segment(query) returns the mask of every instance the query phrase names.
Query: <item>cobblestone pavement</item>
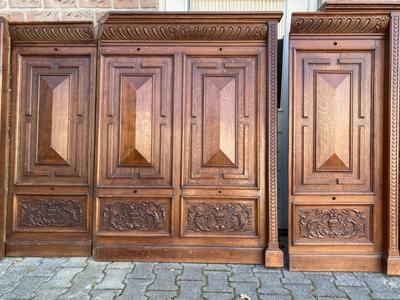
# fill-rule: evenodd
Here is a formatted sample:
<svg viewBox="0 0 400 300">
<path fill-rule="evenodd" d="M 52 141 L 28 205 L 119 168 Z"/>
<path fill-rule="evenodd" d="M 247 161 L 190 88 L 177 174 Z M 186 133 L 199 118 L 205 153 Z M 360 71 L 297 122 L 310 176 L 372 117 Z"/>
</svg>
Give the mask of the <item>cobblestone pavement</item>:
<svg viewBox="0 0 400 300">
<path fill-rule="evenodd" d="M 202 299 L 323 299 L 400 299 L 400 277 L 388 277 L 378 273 L 355 273 L 322 272 L 316 273 L 288 272 L 287 269 L 267 269 L 260 265 L 165 263 L 97 262 L 90 258 L 6 258 L 0 261 L 0 299 L 75 299 L 79 300 L 88 299 L 187 299 L 191 300 Z"/>
</svg>

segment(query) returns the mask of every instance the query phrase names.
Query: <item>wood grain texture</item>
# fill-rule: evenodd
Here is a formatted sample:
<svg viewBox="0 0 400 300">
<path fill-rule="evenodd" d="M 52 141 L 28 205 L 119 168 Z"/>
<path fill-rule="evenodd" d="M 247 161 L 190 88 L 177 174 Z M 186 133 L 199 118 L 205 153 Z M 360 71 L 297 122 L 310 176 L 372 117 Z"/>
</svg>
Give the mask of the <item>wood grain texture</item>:
<svg viewBox="0 0 400 300">
<path fill-rule="evenodd" d="M 276 178 L 266 181 L 266 176 L 276 176 L 276 120 L 276 23 L 281 15 L 274 13 L 242 14 L 239 22 L 237 14 L 174 14 L 113 13 L 105 18 L 100 43 L 99 122 L 96 185 L 95 255 L 97 259 L 132 260 L 235 262 L 263 262 L 270 230 L 274 230 L 270 246 L 276 258 L 267 262 L 267 266 L 279 266 L 284 262 L 278 244 Z M 267 223 L 271 200 L 273 205 L 270 223 Z M 262 137 L 274 134 L 270 142 Z M 272 171 L 266 175 L 270 165 Z"/>
<path fill-rule="evenodd" d="M 384 242 L 384 182 L 383 178 L 384 158 L 384 135 L 385 59 L 384 53 L 387 45 L 384 39 L 389 22 L 387 13 L 381 16 L 368 13 L 340 13 L 295 14 L 293 18 L 290 51 L 290 130 L 289 163 L 290 184 L 289 191 L 289 245 L 290 271 L 380 271 Z"/>
<path fill-rule="evenodd" d="M 94 28 L 91 22 L 77 22 L 73 23 L 61 22 L 32 22 L 30 23 L 12 23 L 10 27 L 10 35 L 13 43 L 72 43 L 95 42 L 95 37 Z"/>
<path fill-rule="evenodd" d="M 9 137 L 8 133 L 9 123 L 9 64 L 10 55 L 9 44 L 8 25 L 5 19 L 0 18 L 0 257 L 5 256 L 5 242 L 6 226 L 7 196 L 8 188 L 7 183 L 9 164 L 8 154 L 9 148 Z"/>
<path fill-rule="evenodd" d="M 77 24 L 48 23 L 44 24 L 34 23 L 32 24 L 13 24 L 12 57 L 12 83 L 13 89 L 11 115 L 12 125 L 10 178 L 7 219 L 7 255 L 44 256 L 91 256 L 93 189 L 94 124 L 95 116 L 94 111 L 96 52 L 96 45 L 93 39 L 92 26 L 87 23 Z"/>
<path fill-rule="evenodd" d="M 389 59 L 390 68 L 389 69 L 389 76 L 390 80 L 389 87 L 389 115 L 388 138 L 388 169 L 387 173 L 388 177 L 388 182 L 386 192 L 388 203 L 387 202 L 388 211 L 387 231 L 388 241 L 387 245 L 386 272 L 390 275 L 400 275 L 399 231 L 399 158 L 400 160 L 399 135 L 400 130 L 399 127 L 399 105 L 400 89 L 399 85 L 400 51 L 400 34 L 399 30 L 400 24 L 400 12 L 392 12 L 391 17 Z"/>
<path fill-rule="evenodd" d="M 282 13 L 248 13 L 244 14 L 232 13 L 219 14 L 205 13 L 175 13 L 171 14 L 165 13 L 153 14 L 117 12 L 111 12 L 105 19 L 101 38 L 103 42 L 109 42 L 116 41 L 121 42 L 140 41 L 144 42 L 157 41 L 255 41 L 265 41 L 268 34 L 267 22 L 281 18 Z"/>
<path fill-rule="evenodd" d="M 338 14 L 334 12 L 330 13 L 328 12 L 320 13 L 297 13 L 293 14 L 291 24 L 291 34 L 309 34 L 307 35 L 316 34 L 385 34 L 389 27 L 389 16 L 386 14 L 379 15 L 373 12 L 345 13 Z"/>
</svg>

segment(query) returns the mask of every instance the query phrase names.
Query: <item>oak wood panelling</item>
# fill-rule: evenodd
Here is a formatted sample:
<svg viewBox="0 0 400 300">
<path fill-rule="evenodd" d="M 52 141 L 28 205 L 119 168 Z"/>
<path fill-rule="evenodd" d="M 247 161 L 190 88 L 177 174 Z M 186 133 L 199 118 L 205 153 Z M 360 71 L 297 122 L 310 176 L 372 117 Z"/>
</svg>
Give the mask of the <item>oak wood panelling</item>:
<svg viewBox="0 0 400 300">
<path fill-rule="evenodd" d="M 42 256 L 83 256 L 91 254 L 92 233 L 93 169 L 94 122 L 95 118 L 94 100 L 96 81 L 96 47 L 92 25 L 88 23 L 46 23 L 35 23 L 31 24 L 10 24 L 12 40 L 12 127 L 9 205 L 8 214 L 7 244 L 6 251 L 9 256 Z"/>
<path fill-rule="evenodd" d="M 16 162 L 17 175 L 14 180 L 18 184 L 53 184 L 57 183 L 66 184 L 88 184 L 89 180 L 88 176 L 89 132 L 89 103 L 86 99 L 90 99 L 90 57 L 70 57 L 36 56 L 20 55 L 16 63 L 21 70 L 17 90 L 18 94 L 17 98 L 19 131 L 17 135 L 16 148 L 21 150 L 15 153 L 17 155 Z"/>
<path fill-rule="evenodd" d="M 171 198 L 153 197 L 121 197 L 109 198 L 103 197 L 98 199 L 98 210 L 96 219 L 97 225 L 97 235 L 116 235 L 135 236 L 139 235 L 152 236 L 169 236 L 171 233 L 171 215 L 172 211 L 171 206 Z"/>
<path fill-rule="evenodd" d="M 182 200 L 182 212 L 181 219 L 182 229 L 181 227 L 182 236 L 208 236 L 217 238 L 233 236 L 236 238 L 251 236 L 257 237 L 259 230 L 259 207 L 257 198 L 244 199 L 222 198 L 224 199 L 212 198 L 196 198 L 184 197 Z"/>
<path fill-rule="evenodd" d="M 266 198 L 266 167 L 276 176 L 275 94 L 276 21 L 271 14 L 258 14 L 242 15 L 240 24 L 235 14 L 147 14 L 111 13 L 104 22 L 100 43 L 99 84 L 99 121 L 96 187 L 96 214 L 94 252 L 98 260 L 133 260 L 235 262 L 263 262 L 266 255 L 268 266 L 280 266 L 284 261 L 277 242 L 276 212 L 276 178 L 269 180 L 267 184 L 271 199 Z M 267 234 L 271 227 L 274 231 L 266 254 Z M 267 227 L 267 215 L 272 201 L 270 223 Z M 266 141 L 267 131 L 272 143 Z"/>
<path fill-rule="evenodd" d="M 13 228 L 14 232 L 50 232 L 55 230 L 62 232 L 87 232 L 90 220 L 88 214 L 88 205 L 87 196 L 55 195 L 27 195 L 17 194 L 14 198 L 13 208 L 14 212 L 13 222 Z"/>
<path fill-rule="evenodd" d="M 103 78 L 102 86 L 100 108 L 100 125 L 99 156 L 101 163 L 99 167 L 99 185 L 104 186 L 157 186 L 172 187 L 172 127 L 173 63 L 173 56 L 106 56 L 102 58 Z"/>
<path fill-rule="evenodd" d="M 385 34 L 388 24 L 387 15 L 345 13 L 341 14 L 317 13 L 313 14 L 293 14 L 290 53 L 290 139 L 289 170 L 290 178 L 289 201 L 290 216 L 289 245 L 290 269 L 296 271 L 380 271 L 384 241 L 383 234 L 384 219 L 383 210 L 384 199 L 383 194 L 384 106 L 385 102 L 384 83 Z M 376 23 L 375 27 L 371 28 L 371 23 Z M 347 34 L 347 38 L 342 38 L 342 34 Z"/>
<path fill-rule="evenodd" d="M 293 193 L 316 192 L 373 192 L 372 179 L 374 170 L 371 166 L 376 158 L 370 147 L 373 138 L 374 126 L 371 89 L 373 85 L 372 77 L 374 53 L 327 53 L 315 51 L 311 53 L 305 52 L 297 53 L 295 69 L 299 72 L 293 88 L 304 93 L 294 93 L 294 110 L 298 119 L 294 126 L 294 188 Z"/>
<path fill-rule="evenodd" d="M 5 236 L 6 212 L 7 208 L 6 203 L 8 189 L 7 184 L 9 162 L 8 157 L 9 143 L 9 137 L 8 133 L 9 121 L 8 115 L 9 107 L 9 61 L 10 55 L 9 44 L 8 25 L 5 19 L 0 18 L 0 93 L 0 257 L 3 257 L 5 253 Z"/>
<path fill-rule="evenodd" d="M 295 205 L 293 209 L 293 245 L 312 244 L 334 244 L 338 245 L 347 244 L 372 244 L 373 220 L 373 211 L 372 205 L 357 206 L 339 205 Z"/>
<path fill-rule="evenodd" d="M 184 186 L 201 186 L 205 187 L 214 186 L 243 186 L 258 187 L 257 171 L 258 166 L 257 143 L 257 113 L 258 109 L 256 92 L 259 88 L 256 71 L 257 65 L 257 57 L 224 57 L 220 58 L 206 57 L 190 57 L 186 58 L 185 72 L 188 76 L 185 91 L 186 99 L 184 133 L 185 139 L 183 164 L 184 168 L 183 182 Z"/>
</svg>

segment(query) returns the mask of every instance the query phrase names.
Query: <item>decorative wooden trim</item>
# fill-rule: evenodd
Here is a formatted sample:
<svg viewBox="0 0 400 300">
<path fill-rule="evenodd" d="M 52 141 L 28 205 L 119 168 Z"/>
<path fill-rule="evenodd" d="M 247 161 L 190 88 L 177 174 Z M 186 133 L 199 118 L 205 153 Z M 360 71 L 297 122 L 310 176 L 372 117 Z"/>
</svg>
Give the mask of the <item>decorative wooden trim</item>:
<svg viewBox="0 0 400 300">
<path fill-rule="evenodd" d="M 241 41 L 265 41 L 267 37 L 268 26 L 267 23 L 272 20 L 279 20 L 282 14 L 280 13 L 258 13 L 242 15 L 234 14 L 225 14 L 221 17 L 213 14 L 157 14 L 149 18 L 149 15 L 137 14 L 132 14 L 111 13 L 104 22 L 102 29 L 101 41 L 111 41 L 128 42 L 133 40 L 144 41 Z"/>
<path fill-rule="evenodd" d="M 398 199 L 399 195 L 398 191 L 399 177 L 399 99 L 400 95 L 399 78 L 400 48 L 399 50 L 400 39 L 399 35 L 400 19 L 400 13 L 392 13 L 391 16 L 390 39 L 390 58 L 389 67 L 391 65 L 389 79 L 390 77 L 390 101 L 389 114 L 390 118 L 389 147 L 389 171 L 388 202 L 389 211 L 388 238 L 388 261 L 387 272 L 392 275 L 399 274 L 400 269 L 398 266 L 395 268 L 388 263 L 394 261 L 399 262 L 399 232 L 398 228 L 399 224 L 399 208 Z M 392 271 L 396 269 L 396 272 Z"/>
<path fill-rule="evenodd" d="M 268 60 L 267 75 L 268 73 L 269 112 L 267 118 L 269 120 L 268 129 L 268 164 L 267 172 L 268 184 L 267 188 L 269 201 L 268 210 L 268 218 L 269 223 L 268 234 L 268 247 L 265 254 L 265 265 L 268 267 L 283 267 L 283 252 L 279 249 L 278 232 L 278 212 L 277 177 L 277 122 L 278 124 L 277 115 L 277 53 L 277 22 L 270 22 L 268 28 Z"/>
<path fill-rule="evenodd" d="M 66 42 L 70 43 L 89 42 L 95 42 L 95 34 L 93 24 L 90 22 L 68 23 L 63 22 L 51 23 L 36 23 L 16 23 L 10 24 L 10 34 L 12 42 L 37 42 L 44 43 L 48 42 L 53 43 L 62 43 Z"/>
<path fill-rule="evenodd" d="M 357 11 L 371 11 L 388 12 L 396 10 L 400 10 L 400 3 L 396 0 L 362 0 L 356 1 L 352 0 L 348 1 L 338 0 L 326 0 L 319 9 L 321 11 L 334 11 L 339 12 L 348 11 L 352 12 Z"/>
<path fill-rule="evenodd" d="M 385 34 L 389 27 L 389 16 L 384 14 L 380 15 L 372 14 L 348 14 L 342 13 L 338 15 L 334 13 L 311 13 L 293 14 L 291 25 L 291 34 Z"/>
<path fill-rule="evenodd" d="M 7 22 L 4 18 L 0 17 L 0 161 L 2 162 L 0 165 L 0 258 L 5 256 L 6 217 L 8 185 L 7 186 L 9 165 L 9 142 L 10 142 L 8 130 L 10 119 L 10 111 L 9 104 L 10 106 L 9 93 L 9 58 L 10 60 L 9 43 L 8 26 Z"/>
</svg>

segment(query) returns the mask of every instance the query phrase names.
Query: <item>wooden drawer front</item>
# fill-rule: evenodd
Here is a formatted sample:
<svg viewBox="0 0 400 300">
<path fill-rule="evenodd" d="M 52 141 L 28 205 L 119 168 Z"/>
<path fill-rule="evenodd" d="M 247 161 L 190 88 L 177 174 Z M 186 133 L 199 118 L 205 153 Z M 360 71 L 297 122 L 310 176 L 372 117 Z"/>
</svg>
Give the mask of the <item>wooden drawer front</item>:
<svg viewBox="0 0 400 300">
<path fill-rule="evenodd" d="M 257 187 L 257 144 L 257 115 L 258 109 L 255 91 L 258 90 L 256 57 L 225 57 L 221 58 L 207 57 L 188 57 L 185 67 L 187 78 L 185 89 L 185 113 L 184 138 L 185 142 L 183 164 L 184 169 L 183 180 L 185 186 L 246 186 Z"/>
<path fill-rule="evenodd" d="M 96 225 L 97 235 L 111 235 L 148 236 L 169 236 L 171 233 L 172 198 L 168 198 L 148 197 L 150 198 L 126 197 L 117 197 L 109 198 L 103 197 L 97 199 L 97 212 Z"/>
<path fill-rule="evenodd" d="M 50 184 L 88 184 L 89 138 L 90 98 L 91 100 L 90 72 L 91 56 L 62 57 L 19 55 L 16 63 L 19 71 L 16 89 L 18 93 L 17 99 L 18 129 L 16 144 L 16 169 L 15 184 L 21 184 L 43 183 Z"/>
<path fill-rule="evenodd" d="M 258 203 L 258 198 L 241 199 L 197 198 L 182 198 L 182 218 L 181 222 L 182 226 L 181 231 L 182 236 L 188 237 L 191 236 L 195 237 L 208 236 L 223 237 L 221 236 L 232 237 L 258 237 L 259 208 Z"/>
<path fill-rule="evenodd" d="M 343 245 L 350 244 L 372 244 L 373 205 L 337 205 L 293 205 L 293 225 L 292 230 L 294 245 L 311 244 L 339 244 Z"/>
<path fill-rule="evenodd" d="M 13 232 L 29 232 L 33 233 L 38 232 L 88 232 L 88 199 L 86 195 L 73 196 L 69 195 L 23 195 L 19 194 L 14 196 L 14 205 Z"/>
<path fill-rule="evenodd" d="M 172 103 L 174 93 L 173 88 L 173 58 L 169 56 L 132 56 L 124 57 L 104 56 L 102 67 L 103 80 L 101 84 L 100 107 L 100 134 L 98 164 L 99 168 L 99 185 L 111 187 L 116 185 L 125 186 L 172 186 Z"/>
<path fill-rule="evenodd" d="M 296 56 L 295 67 L 296 77 L 294 84 L 293 104 L 294 108 L 293 137 L 294 141 L 293 158 L 294 179 L 293 193 L 309 192 L 374 192 L 373 181 L 375 154 L 372 146 L 375 126 L 374 121 L 374 109 L 373 78 L 373 52 L 345 53 L 299 52 Z"/>
</svg>

